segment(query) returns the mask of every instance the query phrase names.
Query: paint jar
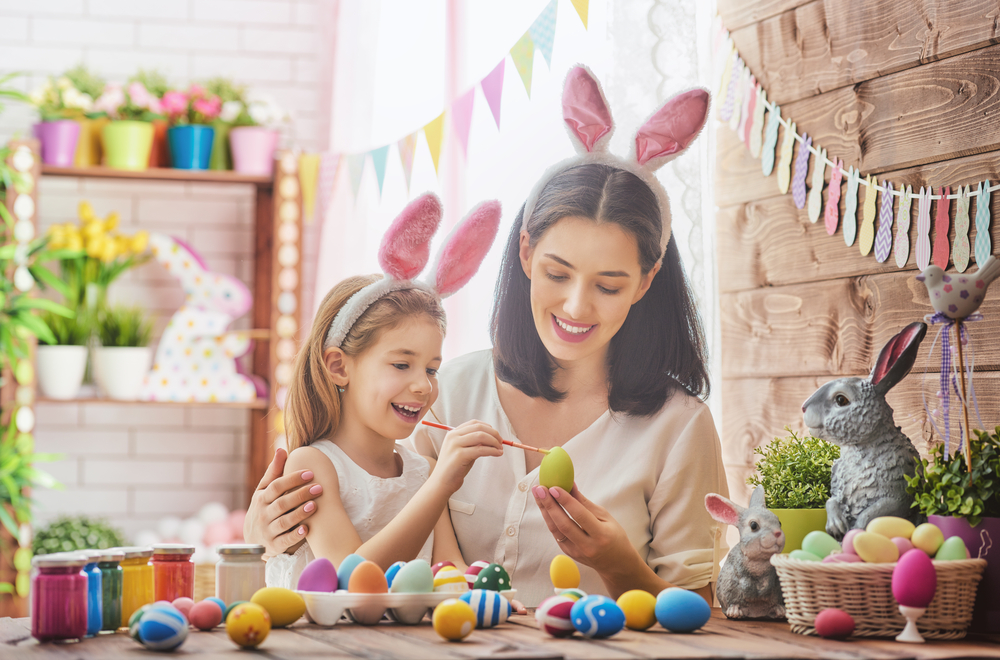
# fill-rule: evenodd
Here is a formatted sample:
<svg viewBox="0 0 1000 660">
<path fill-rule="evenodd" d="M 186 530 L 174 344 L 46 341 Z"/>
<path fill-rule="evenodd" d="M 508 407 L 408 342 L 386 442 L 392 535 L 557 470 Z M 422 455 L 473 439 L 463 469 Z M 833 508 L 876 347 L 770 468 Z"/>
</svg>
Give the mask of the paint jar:
<svg viewBox="0 0 1000 660">
<path fill-rule="evenodd" d="M 127 627 L 132 614 L 143 605 L 154 602 L 153 575 L 153 569 L 150 560 L 154 551 L 150 547 L 132 546 L 117 549 L 124 553 L 124 558 L 121 562 L 122 574 L 122 597 L 120 626 Z"/>
<path fill-rule="evenodd" d="M 194 575 L 195 567 L 191 557 L 196 549 L 193 545 L 169 543 L 153 544 L 153 554 L 152 559 L 155 601 L 165 600 L 172 603 L 176 598 L 183 597 L 194 598 Z"/>
<path fill-rule="evenodd" d="M 253 544 L 231 544 L 218 546 L 217 551 L 222 559 L 216 564 L 216 596 L 228 605 L 240 601 L 249 601 L 256 591 L 265 587 L 265 563 L 262 558 L 265 546 Z"/>
<path fill-rule="evenodd" d="M 98 562 L 102 579 L 102 631 L 115 631 L 120 627 L 122 620 L 122 598 L 123 570 L 119 563 L 125 558 L 125 553 L 118 548 L 104 550 Z"/>
<path fill-rule="evenodd" d="M 84 572 L 88 579 L 88 595 L 87 600 L 88 610 L 87 637 L 95 636 L 103 627 L 103 598 L 102 573 L 98 563 L 103 554 L 101 550 L 88 550 L 80 551 L 81 556 L 87 557 L 87 562 L 84 567 Z"/>
<path fill-rule="evenodd" d="M 76 553 L 58 553 L 33 557 L 32 563 L 33 573 L 31 581 L 31 635 L 40 641 L 71 639 L 81 639 L 87 634 L 88 622 L 88 577 L 83 570 L 89 558 Z"/>
</svg>

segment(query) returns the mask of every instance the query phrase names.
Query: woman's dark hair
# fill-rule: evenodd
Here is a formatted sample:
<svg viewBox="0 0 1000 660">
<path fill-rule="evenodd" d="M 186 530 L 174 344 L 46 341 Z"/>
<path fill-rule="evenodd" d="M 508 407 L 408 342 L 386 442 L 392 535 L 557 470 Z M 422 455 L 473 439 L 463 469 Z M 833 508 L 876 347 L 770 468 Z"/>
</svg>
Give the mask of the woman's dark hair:
<svg viewBox="0 0 1000 660">
<path fill-rule="evenodd" d="M 611 411 L 645 417 L 657 413 L 678 387 L 695 396 L 707 397 L 710 389 L 706 366 L 705 342 L 701 322 L 692 298 L 674 239 L 670 240 L 660 269 L 644 297 L 631 307 L 624 324 L 611 340 L 607 356 L 609 379 L 608 403 Z M 568 215 L 589 218 L 598 223 L 615 223 L 636 239 L 643 276 L 653 268 L 660 255 L 661 220 L 657 198 L 647 184 L 628 171 L 601 164 L 584 164 L 565 170 L 552 177 L 541 192 L 527 228 L 533 247 L 551 226 Z M 530 280 L 523 272 L 518 251 L 523 210 L 523 206 L 513 224 L 496 289 L 491 324 L 494 364 L 497 377 L 530 396 L 558 402 L 566 395 L 551 384 L 557 366 L 544 346 L 536 330 L 530 303 Z"/>
</svg>

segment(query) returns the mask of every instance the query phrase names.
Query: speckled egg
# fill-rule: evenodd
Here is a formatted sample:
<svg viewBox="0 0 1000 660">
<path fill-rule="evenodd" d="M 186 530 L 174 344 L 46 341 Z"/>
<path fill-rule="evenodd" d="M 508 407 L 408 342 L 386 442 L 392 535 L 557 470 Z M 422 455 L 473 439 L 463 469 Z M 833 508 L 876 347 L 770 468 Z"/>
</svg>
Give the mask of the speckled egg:
<svg viewBox="0 0 1000 660">
<path fill-rule="evenodd" d="M 655 607 L 657 598 L 645 590 L 629 590 L 621 595 L 616 602 L 623 612 L 625 617 L 625 626 L 630 629 L 642 631 L 647 629 L 656 623 Z"/>
<path fill-rule="evenodd" d="M 447 599 L 435 607 L 432 618 L 433 627 L 440 636 L 450 641 L 460 641 L 469 635 L 476 626 L 476 616 L 469 604 L 457 599 Z"/>
<path fill-rule="evenodd" d="M 575 629 L 585 637 L 592 638 L 604 638 L 609 637 L 621 631 L 625 624 L 625 616 L 621 608 L 610 598 L 600 595 L 590 595 L 575 602 L 570 613 L 571 620 Z"/>
<path fill-rule="evenodd" d="M 671 587 L 662 591 L 657 597 L 655 612 L 657 620 L 661 626 L 672 632 L 679 633 L 688 633 L 699 629 L 707 623 L 711 615 L 711 610 L 704 598 L 694 592 L 675 587 Z"/>
<path fill-rule="evenodd" d="M 893 596 L 900 605 L 918 608 L 924 608 L 929 605 L 935 593 L 937 583 L 936 570 L 929 556 L 920 549 L 912 549 L 900 557 L 892 573 L 891 585 Z"/>
<path fill-rule="evenodd" d="M 824 531 L 815 530 L 808 533 L 802 541 L 801 549 L 811 553 L 821 559 L 832 553 L 838 553 L 842 552 L 841 544 L 835 539 Z"/>
<path fill-rule="evenodd" d="M 338 588 L 342 589 L 347 588 L 349 589 L 350 579 L 353 572 L 358 565 L 365 561 L 364 558 L 356 554 L 349 554 L 343 561 L 337 571 Z"/>
<path fill-rule="evenodd" d="M 351 573 L 348 585 L 348 591 L 352 593 L 388 593 L 388 587 L 385 576 L 380 567 L 372 561 L 362 561 L 355 567 Z"/>
<path fill-rule="evenodd" d="M 338 573 L 336 568 L 328 558 L 317 558 L 308 564 L 302 571 L 297 584 L 297 589 L 301 591 L 320 592 L 332 592 L 338 589 Z"/>
<path fill-rule="evenodd" d="M 568 454 L 562 447 L 554 447 L 543 457 L 539 470 L 539 483 L 546 488 L 559 487 L 568 492 L 572 491 L 573 484 L 575 479 L 573 463 Z"/>
<path fill-rule="evenodd" d="M 387 570 L 385 574 L 386 580 L 388 585 L 391 591 L 395 577 L 400 569 L 407 563 L 405 562 L 399 561 L 392 564 Z"/>
<path fill-rule="evenodd" d="M 580 588 L 573 588 L 569 589 L 562 590 L 556 595 L 564 596 L 570 598 L 575 601 L 587 596 L 588 594 Z"/>
<path fill-rule="evenodd" d="M 305 602 L 301 596 L 292 590 L 276 587 L 266 587 L 256 591 L 252 597 L 251 602 L 261 606 L 268 611 L 271 621 L 271 626 L 275 628 L 282 628 L 298 620 L 305 612 Z"/>
<path fill-rule="evenodd" d="M 889 538 L 881 534 L 866 531 L 858 534 L 853 538 L 854 552 L 866 562 L 871 563 L 892 563 L 898 560 L 898 549 Z"/>
<path fill-rule="evenodd" d="M 943 542 L 935 555 L 935 559 L 940 561 L 959 560 L 963 560 L 968 558 L 969 554 L 964 542 L 961 537 L 953 536 L 947 539 Z"/>
<path fill-rule="evenodd" d="M 570 618 L 572 607 L 578 601 L 561 595 L 551 597 L 543 601 L 536 610 L 535 617 L 540 628 L 549 635 L 556 637 L 569 637 L 576 631 Z"/>
<path fill-rule="evenodd" d="M 822 558 L 810 552 L 803 549 L 797 549 L 789 553 L 789 557 L 803 561 L 820 562 Z"/>
<path fill-rule="evenodd" d="M 424 559 L 414 559 L 399 569 L 390 588 L 390 592 L 397 593 L 427 593 L 435 590 L 435 579 L 430 566 Z"/>
<path fill-rule="evenodd" d="M 189 617 L 190 610 L 194 603 L 193 599 L 188 597 L 179 597 L 172 602 L 172 605 L 186 617 Z"/>
<path fill-rule="evenodd" d="M 147 649 L 159 651 L 171 651 L 180 646 L 187 638 L 189 626 L 186 617 L 172 605 L 161 605 L 155 604 L 143 613 L 138 623 L 138 639 Z"/>
<path fill-rule="evenodd" d="M 470 589 L 475 589 L 475 581 L 482 569 L 488 567 L 489 563 L 481 560 L 472 563 L 467 569 L 465 575 L 466 580 Z"/>
<path fill-rule="evenodd" d="M 268 612 L 262 607 L 254 603 L 244 602 L 232 608 L 226 618 L 226 631 L 232 641 L 243 648 L 252 648 L 257 646 L 265 640 L 271 629 L 271 621 Z"/>
<path fill-rule="evenodd" d="M 454 563 L 450 561 L 441 561 L 443 562 L 438 562 L 434 564 L 431 568 L 433 575 L 436 575 L 440 569 L 446 566 L 456 567 Z"/>
<path fill-rule="evenodd" d="M 189 622 L 199 630 L 206 631 L 213 629 L 221 623 L 223 619 L 223 613 L 218 604 L 210 600 L 203 600 L 193 605 L 190 611 Z"/>
<path fill-rule="evenodd" d="M 855 631 L 855 622 L 849 613 L 837 608 L 826 608 L 817 614 L 814 625 L 816 630 L 817 635 L 825 638 L 838 639 L 842 639 L 850 636 Z"/>
<path fill-rule="evenodd" d="M 511 614 L 512 609 L 510 602 L 499 592 L 479 589 L 475 589 L 460 595 L 459 600 L 467 603 L 472 609 L 476 616 L 476 624 L 478 628 L 491 628 L 505 622 Z"/>
<path fill-rule="evenodd" d="M 841 542 L 842 548 L 844 553 L 852 554 L 856 554 L 853 544 L 853 540 L 857 535 L 866 530 L 855 528 L 848 531 L 844 536 Z"/>
<path fill-rule="evenodd" d="M 474 584 L 475 588 L 480 589 L 487 589 L 495 591 L 505 591 L 511 589 L 511 583 L 509 575 L 501 565 L 496 563 L 492 563 L 481 570 Z"/>
<path fill-rule="evenodd" d="M 469 591 L 469 587 L 464 575 L 455 566 L 446 566 L 439 569 L 437 574 L 433 576 L 433 591 L 437 592 L 456 593 L 461 593 Z"/>
<path fill-rule="evenodd" d="M 910 540 L 913 543 L 914 547 L 922 550 L 930 556 L 934 557 L 944 541 L 944 536 L 940 529 L 932 523 L 923 523 L 915 528 Z"/>
<path fill-rule="evenodd" d="M 915 527 L 913 523 L 903 518 L 892 516 L 883 516 L 872 519 L 864 529 L 868 532 L 879 534 L 887 538 L 899 537 L 908 539 L 911 537 Z"/>
<path fill-rule="evenodd" d="M 561 554 L 554 557 L 550 564 L 549 574 L 554 587 L 558 589 L 567 589 L 579 587 L 581 577 L 579 569 L 574 561 L 566 555 Z"/>
</svg>

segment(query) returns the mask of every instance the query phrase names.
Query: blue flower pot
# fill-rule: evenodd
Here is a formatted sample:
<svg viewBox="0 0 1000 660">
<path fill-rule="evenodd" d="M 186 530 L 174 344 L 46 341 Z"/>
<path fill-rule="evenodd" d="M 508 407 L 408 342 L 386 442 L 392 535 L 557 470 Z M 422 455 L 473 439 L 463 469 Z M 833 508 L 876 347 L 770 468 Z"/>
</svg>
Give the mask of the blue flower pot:
<svg viewBox="0 0 1000 660">
<path fill-rule="evenodd" d="M 173 167 L 179 169 L 208 170 L 214 139 L 214 130 L 211 126 L 199 125 L 172 126 L 168 131 L 168 139 Z"/>
</svg>

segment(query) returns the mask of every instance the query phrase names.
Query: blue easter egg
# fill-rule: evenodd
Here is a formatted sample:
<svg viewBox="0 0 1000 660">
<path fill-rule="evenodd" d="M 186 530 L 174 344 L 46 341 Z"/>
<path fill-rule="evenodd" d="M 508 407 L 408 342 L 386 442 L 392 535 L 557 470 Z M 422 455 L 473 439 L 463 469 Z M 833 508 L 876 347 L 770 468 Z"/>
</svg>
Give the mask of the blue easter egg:
<svg viewBox="0 0 1000 660">
<path fill-rule="evenodd" d="M 482 589 L 475 589 L 462 594 L 458 599 L 469 604 L 476 616 L 478 628 L 490 628 L 506 621 L 511 614 L 512 610 L 511 605 L 507 598 L 495 591 Z"/>
<path fill-rule="evenodd" d="M 589 595 L 577 601 L 573 606 L 570 612 L 570 619 L 575 629 L 585 637 L 592 638 L 604 638 L 609 637 L 621 631 L 625 623 L 625 617 L 624 613 L 614 600 L 602 595 Z"/>
<path fill-rule="evenodd" d="M 406 562 L 398 561 L 390 566 L 386 572 L 385 575 L 387 583 L 387 586 L 391 588 L 394 579 L 399 570 L 406 564 Z"/>
<path fill-rule="evenodd" d="M 227 606 L 225 602 L 220 598 L 213 596 L 205 598 L 205 600 L 213 602 L 217 604 L 220 608 L 220 612 L 224 615 L 227 611 Z"/>
<path fill-rule="evenodd" d="M 138 625 L 138 634 L 139 640 L 147 649 L 159 651 L 170 651 L 180 646 L 188 636 L 188 622 L 182 613 L 172 606 L 163 606 L 155 605 L 143 613 Z"/>
<path fill-rule="evenodd" d="M 674 587 L 663 590 L 657 597 L 655 608 L 655 616 L 662 627 L 672 632 L 679 633 L 693 632 L 706 624 L 710 618 L 711 610 L 706 600 L 694 592 Z"/>
<path fill-rule="evenodd" d="M 356 567 L 366 560 L 358 554 L 349 554 L 343 561 L 337 571 L 337 575 L 339 588 L 344 589 L 348 587 L 351 575 Z"/>
</svg>

